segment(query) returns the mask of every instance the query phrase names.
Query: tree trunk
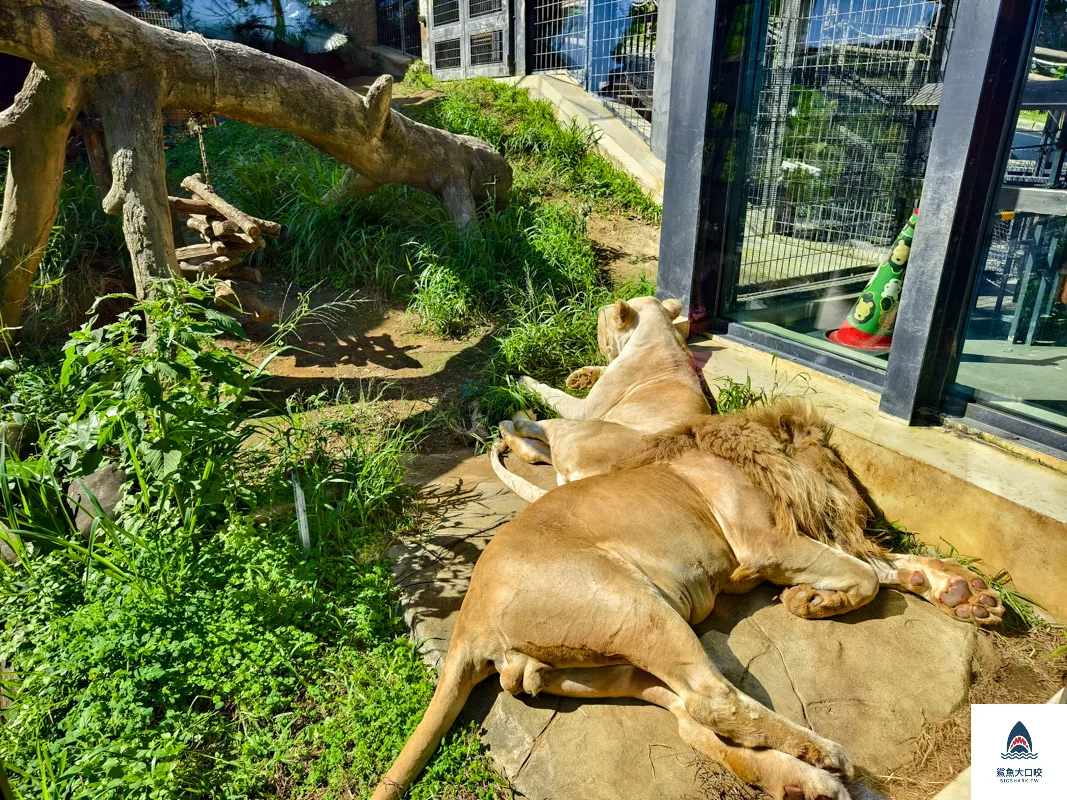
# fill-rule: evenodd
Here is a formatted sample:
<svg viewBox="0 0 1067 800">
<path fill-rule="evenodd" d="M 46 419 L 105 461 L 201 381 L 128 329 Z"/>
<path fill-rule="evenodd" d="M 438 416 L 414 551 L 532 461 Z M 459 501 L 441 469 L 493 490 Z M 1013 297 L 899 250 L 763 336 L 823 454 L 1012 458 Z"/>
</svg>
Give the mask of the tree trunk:
<svg viewBox="0 0 1067 800">
<path fill-rule="evenodd" d="M 32 280 L 43 257 L 51 229 L 57 215 L 67 140 L 71 127 L 84 100 L 84 92 L 79 82 L 55 76 L 35 66 L 31 71 L 13 106 L 0 117 L 0 144 L 10 148 L 0 227 L 0 321 L 4 334 L 0 349 L 6 350 L 6 343 L 14 336 Z"/>
<path fill-rule="evenodd" d="M 124 227 L 140 280 L 175 272 L 173 253 L 165 258 L 161 249 L 173 239 L 165 213 L 166 197 L 161 192 L 162 141 L 159 132 L 159 107 L 218 114 L 240 121 L 290 131 L 347 165 L 354 172 L 344 182 L 347 189 L 366 195 L 386 183 L 402 183 L 440 197 L 453 218 L 462 226 L 473 218 L 477 202 L 490 199 L 502 204 L 513 179 L 507 162 L 485 142 L 419 124 L 390 109 L 392 82 L 387 75 L 379 79 L 364 98 L 318 72 L 231 42 L 207 40 L 196 34 L 182 34 L 146 24 L 98 0 L 0 0 L 0 51 L 32 60 L 37 66 L 15 105 L 0 117 L 0 146 L 11 146 L 12 156 L 0 233 L 1 322 L 17 326 L 29 282 L 38 263 L 27 255 L 42 250 L 55 217 L 65 137 L 86 95 L 104 119 L 115 183 L 108 197 L 110 210 L 123 215 Z M 30 98 L 42 92 L 42 80 L 49 90 L 35 103 Z"/>
<path fill-rule="evenodd" d="M 105 140 L 111 161 L 112 185 L 103 202 L 105 213 L 122 216 L 125 239 L 131 258 L 137 295 L 144 298 L 152 278 L 181 277 L 175 250 L 175 242 L 168 201 L 159 88 L 150 75 L 136 71 L 108 75 L 94 93 L 94 99 L 108 112 L 103 116 Z"/>
</svg>

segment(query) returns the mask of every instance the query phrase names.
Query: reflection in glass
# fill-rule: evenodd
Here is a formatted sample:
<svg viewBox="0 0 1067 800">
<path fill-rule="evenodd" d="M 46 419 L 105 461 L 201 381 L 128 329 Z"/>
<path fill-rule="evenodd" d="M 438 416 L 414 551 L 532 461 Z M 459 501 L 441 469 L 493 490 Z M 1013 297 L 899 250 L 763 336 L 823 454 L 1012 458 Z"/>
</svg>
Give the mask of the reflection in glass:
<svg viewBox="0 0 1067 800">
<path fill-rule="evenodd" d="M 903 232 L 918 201 L 951 25 L 950 4 L 911 0 L 777 0 L 771 3 L 763 51 L 759 60 L 747 165 L 741 241 L 727 293 L 725 315 L 751 326 L 824 347 L 873 366 L 885 367 L 892 325 L 869 336 L 858 334 L 857 320 L 870 321 L 884 303 L 890 306 L 881 322 L 893 321 L 904 269 L 887 277 L 878 266 L 892 263 Z M 844 327 L 847 316 L 852 331 L 831 341 L 829 334 Z"/>
<path fill-rule="evenodd" d="M 1045 8 L 1030 71 L 993 220 L 989 245 L 978 274 L 953 389 L 957 396 L 1031 418 L 1056 429 L 1067 430 L 1067 178 L 1064 174 L 1067 111 L 1062 104 L 1041 105 L 1040 97 L 1050 97 L 1067 84 L 1067 12 L 1053 10 L 1051 5 Z"/>
</svg>

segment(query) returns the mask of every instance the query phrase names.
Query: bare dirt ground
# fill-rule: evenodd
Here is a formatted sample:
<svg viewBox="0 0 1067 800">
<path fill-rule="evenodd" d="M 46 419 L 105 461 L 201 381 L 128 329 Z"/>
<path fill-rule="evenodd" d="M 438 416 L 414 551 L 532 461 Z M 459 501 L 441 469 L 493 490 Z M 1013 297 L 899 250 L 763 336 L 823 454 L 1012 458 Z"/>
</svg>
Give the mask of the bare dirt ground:
<svg viewBox="0 0 1067 800">
<path fill-rule="evenodd" d="M 289 342 L 291 348 L 269 364 L 275 388 L 287 394 L 327 391 L 343 386 L 356 398 L 374 388 L 378 391 L 385 389 L 388 395 L 438 402 L 459 388 L 477 366 L 478 354 L 488 332 L 484 330 L 461 339 L 443 339 L 420 331 L 417 319 L 400 307 L 392 306 L 364 292 L 344 293 L 321 287 L 310 295 L 311 307 L 316 308 L 341 300 L 350 303 L 328 321 L 311 319 L 302 324 Z M 298 290 L 280 279 L 257 286 L 257 292 L 267 305 L 278 310 L 280 315 L 289 315 L 297 304 Z M 245 326 L 250 342 L 231 341 L 226 344 L 244 355 L 250 354 L 272 331 L 271 324 L 249 322 Z"/>
<path fill-rule="evenodd" d="M 655 280 L 657 275 L 660 238 L 659 226 L 617 215 L 605 216 L 594 212 L 588 217 L 587 234 L 593 244 L 598 266 L 608 271 L 617 282 L 625 281 L 643 272 L 648 278 Z"/>
</svg>

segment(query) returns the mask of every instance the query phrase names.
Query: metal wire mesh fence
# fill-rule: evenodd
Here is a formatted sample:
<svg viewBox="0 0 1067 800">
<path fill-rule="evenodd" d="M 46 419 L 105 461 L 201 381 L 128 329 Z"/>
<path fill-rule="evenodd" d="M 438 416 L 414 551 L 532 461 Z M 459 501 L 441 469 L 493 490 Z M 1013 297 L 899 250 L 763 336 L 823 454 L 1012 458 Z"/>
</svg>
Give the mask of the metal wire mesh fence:
<svg viewBox="0 0 1067 800">
<path fill-rule="evenodd" d="M 585 68 L 588 60 L 586 0 L 532 0 L 530 13 L 532 32 L 532 72 L 568 71 L 579 80 L 584 82 Z"/>
<path fill-rule="evenodd" d="M 128 8 L 126 12 L 147 23 L 170 30 L 179 32 L 183 30 L 180 19 L 160 9 L 149 7 Z M 165 108 L 162 111 L 163 124 L 166 129 L 185 128 L 190 116 L 189 112 L 181 109 Z"/>
<path fill-rule="evenodd" d="M 565 71 L 573 75 L 590 92 L 599 96 L 616 115 L 648 141 L 651 134 L 658 0 L 532 0 L 530 13 L 532 33 L 532 72 Z"/>
<path fill-rule="evenodd" d="M 747 172 L 747 202 L 737 297 L 764 290 L 768 285 L 841 276 L 869 269 L 881 248 L 888 245 L 920 197 L 933 113 L 910 102 L 927 84 L 940 82 L 952 19 L 944 4 L 918 0 L 776 0 L 771 7 L 762 57 Z"/>
<path fill-rule="evenodd" d="M 171 30 L 180 31 L 182 27 L 179 20 L 163 10 L 154 8 L 141 8 L 127 11 L 133 16 L 143 21 L 153 25 Z"/>
<path fill-rule="evenodd" d="M 379 44 L 387 46 L 417 58 L 422 58 L 421 35 L 421 27 L 418 16 L 419 12 L 419 0 L 376 0 L 376 24 Z"/>
</svg>

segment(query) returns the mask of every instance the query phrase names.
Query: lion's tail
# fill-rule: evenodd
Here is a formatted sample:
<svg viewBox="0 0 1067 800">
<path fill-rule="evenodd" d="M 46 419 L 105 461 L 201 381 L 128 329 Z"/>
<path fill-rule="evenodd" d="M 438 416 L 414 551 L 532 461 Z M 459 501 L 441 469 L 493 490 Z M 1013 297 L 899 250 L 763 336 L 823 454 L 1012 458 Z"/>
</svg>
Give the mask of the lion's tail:
<svg viewBox="0 0 1067 800">
<path fill-rule="evenodd" d="M 498 440 L 494 445 L 490 453 L 491 464 L 495 474 L 505 485 L 526 502 L 532 503 L 544 496 L 548 492 L 529 481 L 509 471 L 504 464 L 502 457 L 507 447 L 503 440 Z"/>
<path fill-rule="evenodd" d="M 402 749 L 396 760 L 381 780 L 373 795 L 371 800 L 400 800 L 414 779 L 424 767 L 462 709 L 473 688 L 484 675 L 478 675 L 476 666 L 470 658 L 457 629 L 445 660 L 435 692 L 422 719 Z"/>
</svg>

